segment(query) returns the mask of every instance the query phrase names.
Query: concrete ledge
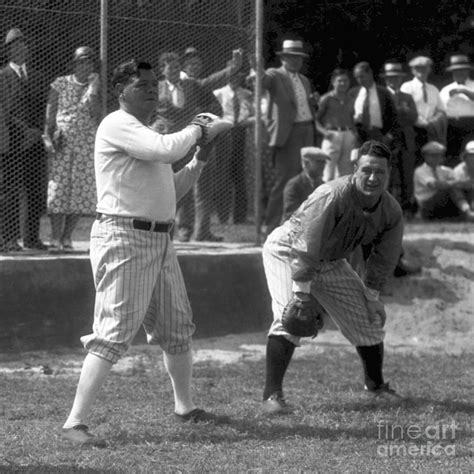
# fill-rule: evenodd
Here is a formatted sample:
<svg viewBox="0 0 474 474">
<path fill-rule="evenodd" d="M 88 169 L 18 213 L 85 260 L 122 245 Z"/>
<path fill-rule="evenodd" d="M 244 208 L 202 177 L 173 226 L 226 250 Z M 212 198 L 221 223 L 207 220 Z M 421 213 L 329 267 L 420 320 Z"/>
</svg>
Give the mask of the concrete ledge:
<svg viewBox="0 0 474 474">
<path fill-rule="evenodd" d="M 0 351 L 50 348 L 54 345 L 79 346 L 79 336 L 91 332 L 95 294 L 88 255 L 83 253 L 79 255 L 38 255 L 7 257 L 0 257 Z M 265 280 L 260 248 L 241 245 L 190 245 L 177 247 L 178 255 L 193 310 L 197 328 L 196 337 L 210 337 L 243 332 L 260 331 L 267 328 L 271 320 L 270 299 Z M 142 330 L 134 342 L 145 342 Z"/>
</svg>

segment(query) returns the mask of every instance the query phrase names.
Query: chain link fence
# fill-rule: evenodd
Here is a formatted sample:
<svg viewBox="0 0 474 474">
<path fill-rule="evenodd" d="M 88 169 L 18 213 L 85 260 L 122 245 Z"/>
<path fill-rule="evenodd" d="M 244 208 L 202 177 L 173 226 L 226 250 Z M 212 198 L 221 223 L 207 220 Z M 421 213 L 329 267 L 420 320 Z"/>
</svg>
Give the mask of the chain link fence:
<svg viewBox="0 0 474 474">
<path fill-rule="evenodd" d="M 245 83 L 255 36 L 255 3 L 251 0 L 42 0 L 0 0 L 0 22 L 4 54 L 0 76 L 0 136 L 1 140 L 0 195 L 0 250 L 11 253 L 25 249 L 44 250 L 44 243 L 60 250 L 77 248 L 77 240 L 87 241 L 95 210 L 96 201 L 93 162 L 94 133 L 102 116 L 118 107 L 116 98 L 108 85 L 113 70 L 118 64 L 133 58 L 151 63 L 160 79 L 159 105 L 153 126 L 166 134 L 184 127 L 197 112 L 210 111 L 232 120 L 235 127 L 216 141 L 212 157 L 195 188 L 178 204 L 177 223 L 174 238 L 180 240 L 243 242 L 256 242 L 255 201 L 255 148 L 254 141 L 255 117 L 254 96 Z M 169 75 L 172 68 L 179 69 L 178 80 Z"/>
</svg>

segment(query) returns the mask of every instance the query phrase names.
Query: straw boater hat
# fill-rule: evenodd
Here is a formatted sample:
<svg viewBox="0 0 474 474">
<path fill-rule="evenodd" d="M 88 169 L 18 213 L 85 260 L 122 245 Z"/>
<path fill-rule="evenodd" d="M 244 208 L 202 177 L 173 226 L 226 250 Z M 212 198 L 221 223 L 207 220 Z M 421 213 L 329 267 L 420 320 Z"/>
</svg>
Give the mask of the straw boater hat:
<svg viewBox="0 0 474 474">
<path fill-rule="evenodd" d="M 409 62 L 409 66 L 412 67 L 432 66 L 433 62 L 432 61 L 429 57 L 423 56 L 418 56 L 414 58 Z"/>
<path fill-rule="evenodd" d="M 474 140 L 471 140 L 466 144 L 464 149 L 462 153 L 462 157 L 464 160 L 464 157 L 468 154 L 474 154 Z"/>
<path fill-rule="evenodd" d="M 388 62 L 384 64 L 383 69 L 381 76 L 384 77 L 406 76 L 406 74 L 403 70 L 402 64 L 401 63 L 393 62 Z"/>
<path fill-rule="evenodd" d="M 11 43 L 16 40 L 23 39 L 24 39 L 24 36 L 22 32 L 17 28 L 13 28 L 8 31 L 8 32 L 5 39 L 5 43 L 3 44 L 7 45 Z"/>
<path fill-rule="evenodd" d="M 427 143 L 421 148 L 421 152 L 424 154 L 442 154 L 446 151 L 446 147 L 442 144 L 436 141 L 431 141 Z"/>
<path fill-rule="evenodd" d="M 467 70 L 473 69 L 473 67 L 470 62 L 468 56 L 463 54 L 458 54 L 456 55 L 452 55 L 449 59 L 450 64 L 446 69 L 447 73 L 448 72 L 456 70 L 463 70 L 469 69 Z"/>
<path fill-rule="evenodd" d="M 303 49 L 303 45 L 302 41 L 296 40 L 283 40 L 282 50 L 276 53 L 278 55 L 293 55 L 305 57 L 309 57 L 308 53 L 305 53 Z"/>
</svg>

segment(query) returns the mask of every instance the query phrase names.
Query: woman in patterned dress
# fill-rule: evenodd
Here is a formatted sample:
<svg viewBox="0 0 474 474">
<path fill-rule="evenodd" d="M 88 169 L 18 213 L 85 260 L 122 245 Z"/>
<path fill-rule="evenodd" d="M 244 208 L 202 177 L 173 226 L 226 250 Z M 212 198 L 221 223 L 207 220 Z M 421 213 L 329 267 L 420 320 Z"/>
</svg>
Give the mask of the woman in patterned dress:
<svg viewBox="0 0 474 474">
<path fill-rule="evenodd" d="M 52 236 L 50 248 L 53 250 L 72 249 L 71 235 L 81 215 L 94 215 L 97 198 L 96 194 L 93 157 L 95 134 L 100 118 L 99 77 L 94 71 L 95 63 L 94 54 L 90 47 L 83 46 L 76 49 L 73 58 L 73 74 L 56 78 L 51 85 L 46 112 L 45 132 L 44 141 L 50 157 L 47 206 L 52 228 Z"/>
</svg>

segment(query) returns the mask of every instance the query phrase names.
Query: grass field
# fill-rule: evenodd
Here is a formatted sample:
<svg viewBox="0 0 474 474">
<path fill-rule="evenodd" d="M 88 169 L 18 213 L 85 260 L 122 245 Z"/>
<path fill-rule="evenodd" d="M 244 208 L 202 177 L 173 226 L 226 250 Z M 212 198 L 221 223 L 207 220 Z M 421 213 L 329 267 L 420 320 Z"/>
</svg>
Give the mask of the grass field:
<svg viewBox="0 0 474 474">
<path fill-rule="evenodd" d="M 450 356 L 442 352 L 398 345 L 388 346 L 385 365 L 387 379 L 410 399 L 399 406 L 367 399 L 361 390 L 359 362 L 353 349 L 331 330 L 299 348 L 287 375 L 286 390 L 289 401 L 297 407 L 294 414 L 270 418 L 259 411 L 264 367 L 263 351 L 266 335 L 258 333 L 196 342 L 195 386 L 196 400 L 205 408 L 231 417 L 229 423 L 221 425 L 176 425 L 172 417 L 172 393 L 161 359 L 154 348 L 135 345 L 124 360 L 116 366 L 99 397 L 90 424 L 94 432 L 109 439 L 109 447 L 105 449 L 80 449 L 63 442 L 57 435 L 71 404 L 83 355 L 80 351 L 62 350 L 23 354 L 20 361 L 16 356 L 3 357 L 1 377 L 0 430 L 0 472 L 62 473 L 77 472 L 117 473 L 226 472 L 288 473 L 309 472 L 473 472 L 472 420 L 474 409 L 472 390 L 474 355 L 469 351 Z M 47 363 L 54 373 L 46 376 L 34 368 Z"/>
</svg>

